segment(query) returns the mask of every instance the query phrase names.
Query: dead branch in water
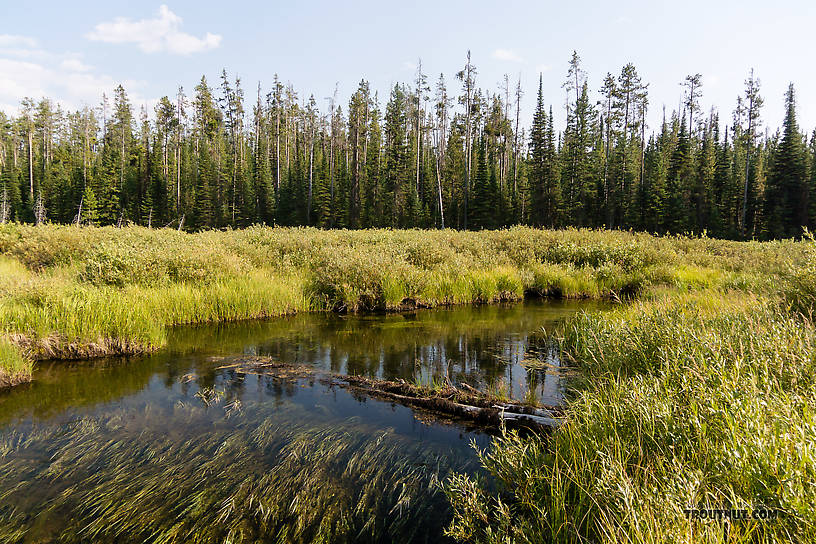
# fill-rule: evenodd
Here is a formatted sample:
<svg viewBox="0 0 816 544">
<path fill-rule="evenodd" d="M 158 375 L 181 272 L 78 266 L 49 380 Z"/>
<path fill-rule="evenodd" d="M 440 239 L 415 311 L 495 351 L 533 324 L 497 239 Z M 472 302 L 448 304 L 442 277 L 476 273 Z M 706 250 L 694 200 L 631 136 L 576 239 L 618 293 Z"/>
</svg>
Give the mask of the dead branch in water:
<svg viewBox="0 0 816 544">
<path fill-rule="evenodd" d="M 380 400 L 390 401 L 449 417 L 471 421 L 487 427 L 499 427 L 503 425 L 541 430 L 555 428 L 563 423 L 563 413 L 556 407 L 534 407 L 516 402 L 504 400 L 480 391 L 465 383 L 457 387 L 450 383 L 444 387 L 430 388 L 407 383 L 403 380 L 391 381 L 319 371 L 309 366 L 288 364 L 266 357 L 252 356 L 233 360 L 217 368 L 247 375 L 269 375 L 284 379 L 300 378 L 321 374 L 329 377 L 328 383 L 349 389 L 356 393 Z"/>
</svg>

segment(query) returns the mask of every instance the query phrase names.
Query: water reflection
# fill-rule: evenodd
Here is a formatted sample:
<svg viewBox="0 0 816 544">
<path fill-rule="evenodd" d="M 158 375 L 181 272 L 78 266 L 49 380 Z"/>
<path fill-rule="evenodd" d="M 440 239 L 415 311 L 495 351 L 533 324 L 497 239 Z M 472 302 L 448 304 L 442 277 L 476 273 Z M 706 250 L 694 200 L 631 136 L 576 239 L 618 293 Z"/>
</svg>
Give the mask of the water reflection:
<svg viewBox="0 0 816 544">
<path fill-rule="evenodd" d="M 474 428 L 443 422 L 408 408 L 356 395 L 316 376 L 294 379 L 236 373 L 223 365 L 222 357 L 238 354 L 268 355 L 287 362 L 308 364 L 327 371 L 428 382 L 445 377 L 483 388 L 505 383 L 519 397 L 531 386 L 545 401 L 557 402 L 561 396 L 556 352 L 547 334 L 558 320 L 583 306 L 573 304 L 528 303 L 523 305 L 467 307 L 402 314 L 357 316 L 305 315 L 267 321 L 177 328 L 171 332 L 169 347 L 155 355 L 73 363 L 39 363 L 33 383 L 0 394 L 0 542 L 113 542 L 130 541 L 195 542 L 318 541 L 347 542 L 439 542 L 450 512 L 435 483 L 454 471 L 472 473 L 479 470 L 470 441 L 485 447 L 491 438 Z"/>
<path fill-rule="evenodd" d="M 493 305 L 416 311 L 411 313 L 360 316 L 327 314 L 294 316 L 277 320 L 179 328 L 171 333 L 171 344 L 174 350 L 192 352 L 201 350 L 202 346 L 217 347 L 219 354 L 240 353 L 271 356 L 282 361 L 310 365 L 329 371 L 393 380 L 398 378 L 425 383 L 446 378 L 482 389 L 502 387 L 513 397 L 521 399 L 532 386 L 539 399 L 548 404 L 558 404 L 562 398 L 557 350 L 549 334 L 558 321 L 580 309 L 594 307 L 593 303 L 529 301 L 523 304 Z M 200 369 L 205 383 L 215 377 L 205 369 Z"/>
</svg>

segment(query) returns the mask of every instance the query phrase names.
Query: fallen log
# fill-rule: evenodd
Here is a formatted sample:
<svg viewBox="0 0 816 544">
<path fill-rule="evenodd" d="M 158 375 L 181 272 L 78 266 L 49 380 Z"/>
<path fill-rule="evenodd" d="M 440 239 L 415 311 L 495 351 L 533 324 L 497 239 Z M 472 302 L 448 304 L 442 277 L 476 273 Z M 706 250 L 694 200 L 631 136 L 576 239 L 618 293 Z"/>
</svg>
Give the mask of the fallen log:
<svg viewBox="0 0 816 544">
<path fill-rule="evenodd" d="M 408 383 L 403 380 L 393 381 L 321 371 L 309 366 L 284 363 L 267 357 L 249 356 L 234 360 L 216 368 L 241 374 L 270 376 L 280 379 L 293 379 L 318 376 L 328 385 L 344 387 L 360 395 L 413 407 L 441 416 L 470 421 L 486 427 L 521 427 L 537 430 L 548 430 L 559 426 L 565 421 L 558 407 L 531 406 L 502 399 L 480 391 L 467 384 L 461 383 L 458 388 L 448 381 L 446 386 L 431 388 Z"/>
<path fill-rule="evenodd" d="M 466 395 L 472 399 L 470 403 L 457 402 L 455 398 L 462 395 L 454 388 L 450 387 L 439 390 L 431 390 L 408 384 L 353 376 L 343 376 L 338 379 L 357 391 L 371 396 L 391 400 L 402 404 L 419 407 L 443 415 L 459 417 L 490 426 L 499 426 L 504 425 L 517 427 L 540 428 L 554 428 L 563 424 L 563 418 L 556 417 L 552 412 L 546 409 L 533 408 L 519 404 L 507 403 L 501 405 L 493 404 L 490 396 L 477 391 Z M 408 389 L 408 394 L 393 391 L 396 389 Z"/>
</svg>

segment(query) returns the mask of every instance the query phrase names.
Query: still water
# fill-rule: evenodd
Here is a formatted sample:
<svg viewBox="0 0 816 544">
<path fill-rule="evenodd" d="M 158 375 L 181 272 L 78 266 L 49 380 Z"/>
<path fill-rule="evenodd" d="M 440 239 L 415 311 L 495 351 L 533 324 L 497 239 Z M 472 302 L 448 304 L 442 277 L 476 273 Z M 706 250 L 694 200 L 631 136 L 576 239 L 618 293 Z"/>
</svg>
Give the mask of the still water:
<svg viewBox="0 0 816 544">
<path fill-rule="evenodd" d="M 473 426 L 441 421 L 406 407 L 360 396 L 320 378 L 319 372 L 307 378 L 238 374 L 223 363 L 236 355 L 265 355 L 281 361 L 309 365 L 323 371 L 427 383 L 447 379 L 486 390 L 503 390 L 517 398 L 532 394 L 553 405 L 562 399 L 563 383 L 551 334 L 558 321 L 590 305 L 581 303 L 529 302 L 522 304 L 451 308 L 382 315 L 307 314 L 271 320 L 172 329 L 167 348 L 154 355 L 74 363 L 40 362 L 32 383 L 0 394 L 0 542 L 440 542 L 451 512 L 437 484 L 453 472 L 478 473 L 478 462 L 472 446 L 488 447 L 491 437 Z"/>
</svg>

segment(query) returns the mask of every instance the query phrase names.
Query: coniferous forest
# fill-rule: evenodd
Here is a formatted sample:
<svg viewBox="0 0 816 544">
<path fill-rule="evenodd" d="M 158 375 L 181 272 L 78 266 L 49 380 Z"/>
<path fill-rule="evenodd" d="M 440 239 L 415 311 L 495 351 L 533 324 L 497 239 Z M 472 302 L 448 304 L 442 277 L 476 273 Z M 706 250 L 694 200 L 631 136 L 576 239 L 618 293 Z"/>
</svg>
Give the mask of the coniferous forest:
<svg viewBox="0 0 816 544">
<path fill-rule="evenodd" d="M 423 73 L 421 63 L 412 82 L 394 85 L 388 97 L 380 96 L 362 79 L 346 105 L 333 98 L 321 110 L 314 96 L 298 91 L 275 76 L 271 88 L 251 89 L 224 71 L 219 81 L 200 80 L 197 86 L 161 98 L 153 111 L 136 111 L 122 85 L 95 107 L 66 112 L 51 99 L 23 99 L 18 115 L 0 114 L 0 221 L 166 226 L 188 230 L 271 224 L 357 229 L 370 227 L 486 229 L 521 224 L 548 227 L 577 226 L 643 230 L 656 233 L 706 232 L 711 236 L 735 239 L 792 237 L 816 226 L 816 132 L 809 136 L 797 125 L 795 91 L 792 84 L 785 95 L 786 114 L 781 128 L 765 127 L 762 117 L 763 98 L 759 79 L 751 72 L 732 112 L 702 111 L 700 101 L 705 88 L 701 74 L 685 76 L 680 110 L 664 111 L 659 127 L 646 126 L 650 102 L 648 86 L 631 63 L 595 82 L 583 70 L 580 57 L 574 52 L 563 85 L 566 92 L 566 126 L 555 126 L 552 101 L 561 103 L 563 97 L 544 97 L 540 85 L 528 90 L 506 76 L 500 89 L 481 88 L 477 68 L 469 54 L 453 81 Z M 536 99 L 533 120 L 521 119 L 521 101 L 525 94 Z"/>
</svg>

